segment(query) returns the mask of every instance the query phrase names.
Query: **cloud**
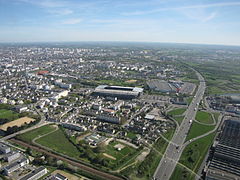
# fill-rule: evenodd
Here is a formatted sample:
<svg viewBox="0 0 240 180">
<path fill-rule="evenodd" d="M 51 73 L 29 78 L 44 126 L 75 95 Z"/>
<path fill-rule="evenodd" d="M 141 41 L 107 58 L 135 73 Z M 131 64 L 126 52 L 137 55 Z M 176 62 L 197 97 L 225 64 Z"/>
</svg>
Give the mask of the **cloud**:
<svg viewBox="0 0 240 180">
<path fill-rule="evenodd" d="M 65 2 L 67 1 L 57 0 L 19 0 L 19 1 L 27 3 L 30 3 L 38 6 L 50 8 L 63 7 L 65 7 L 67 3 Z"/>
<path fill-rule="evenodd" d="M 212 12 L 210 15 L 202 19 L 202 22 L 206 22 L 211 20 L 214 19 L 217 15 L 217 13 L 216 12 Z"/>
<path fill-rule="evenodd" d="M 174 7 L 170 7 L 154 9 L 145 11 L 126 12 L 121 15 L 123 15 L 127 16 L 134 15 L 143 15 L 156 13 L 164 11 L 181 10 L 192 9 L 196 9 L 217 7 L 221 7 L 236 6 L 240 6 L 240 2 L 224 2 L 222 3 L 216 3 L 208 4 L 196 5 L 186 6 Z"/>
<path fill-rule="evenodd" d="M 50 14 L 59 15 L 66 15 L 73 14 L 73 11 L 69 9 L 57 9 L 53 10 L 49 10 L 48 12 L 52 13 Z"/>
<path fill-rule="evenodd" d="M 68 19 L 62 22 L 63 23 L 61 24 L 70 25 L 78 24 L 83 21 L 82 19 L 78 18 L 74 18 L 72 19 Z"/>
</svg>

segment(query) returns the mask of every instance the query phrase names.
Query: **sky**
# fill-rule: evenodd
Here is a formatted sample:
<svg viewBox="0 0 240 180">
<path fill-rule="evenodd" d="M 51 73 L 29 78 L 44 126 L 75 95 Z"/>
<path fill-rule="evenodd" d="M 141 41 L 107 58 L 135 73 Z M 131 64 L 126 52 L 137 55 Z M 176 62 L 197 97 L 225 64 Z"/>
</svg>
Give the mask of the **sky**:
<svg viewBox="0 0 240 180">
<path fill-rule="evenodd" d="M 240 45 L 240 0 L 0 0 L 0 42 L 55 42 L 88 41 L 123 41 L 146 42 L 194 43 L 195 44 L 211 44 L 234 45 Z"/>
</svg>

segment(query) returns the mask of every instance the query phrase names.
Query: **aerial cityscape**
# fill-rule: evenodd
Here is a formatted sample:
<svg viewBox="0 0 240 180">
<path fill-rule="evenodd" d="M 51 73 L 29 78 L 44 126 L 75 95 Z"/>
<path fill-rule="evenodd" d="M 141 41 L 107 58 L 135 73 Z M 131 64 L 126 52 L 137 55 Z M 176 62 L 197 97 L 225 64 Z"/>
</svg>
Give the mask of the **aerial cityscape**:
<svg viewBox="0 0 240 180">
<path fill-rule="evenodd" d="M 186 0 L 172 0 L 126 1 L 118 2 L 110 0 L 89 1 L 61 0 L 0 0 L 0 156 L 0 179 L 7 180 L 152 180 L 240 180 L 240 42 L 239 19 L 240 1 L 221 1 L 199 0 L 193 2 Z M 165 27 L 174 29 L 174 31 L 166 31 Z M 155 23 L 163 23 L 164 28 Z"/>
</svg>

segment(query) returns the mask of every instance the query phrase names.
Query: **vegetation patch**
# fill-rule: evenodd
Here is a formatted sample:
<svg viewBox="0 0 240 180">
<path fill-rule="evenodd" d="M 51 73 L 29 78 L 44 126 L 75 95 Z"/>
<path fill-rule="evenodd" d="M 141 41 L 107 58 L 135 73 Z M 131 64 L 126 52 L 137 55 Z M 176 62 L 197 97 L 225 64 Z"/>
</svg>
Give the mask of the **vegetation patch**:
<svg viewBox="0 0 240 180">
<path fill-rule="evenodd" d="M 75 158 L 79 158 L 80 153 L 76 147 L 67 139 L 62 129 L 58 129 L 58 130 L 46 136 L 44 136 L 36 140 L 37 143 L 43 146 L 51 149 L 59 153 L 64 154 L 71 157 Z"/>
<path fill-rule="evenodd" d="M 50 132 L 54 131 L 56 128 L 52 125 L 47 125 L 43 126 L 39 128 L 32 130 L 23 134 L 16 136 L 20 139 L 26 142 L 31 143 L 33 139 L 39 136 L 41 136 Z"/>
<path fill-rule="evenodd" d="M 176 109 L 175 109 L 171 111 L 168 112 L 168 115 L 173 116 L 182 115 L 186 110 L 186 108 L 178 108 Z"/>
<path fill-rule="evenodd" d="M 202 123 L 209 124 L 215 123 L 214 122 L 214 121 L 210 113 L 202 111 L 198 111 L 196 115 L 196 120 Z"/>
<path fill-rule="evenodd" d="M 208 151 L 208 150 L 212 144 L 213 140 L 215 136 L 215 133 L 213 133 L 209 135 L 195 141 L 188 145 L 184 150 L 180 158 L 179 162 L 187 167 L 196 173 L 198 172 L 198 170 L 202 163 Z M 195 177 L 191 172 L 187 171 L 187 169 L 182 167 L 176 166 L 176 167 L 172 175 L 171 180 L 191 179 L 191 180 L 195 178 Z"/>
<path fill-rule="evenodd" d="M 11 110 L 5 109 L 0 109 L 0 124 L 3 124 L 7 122 L 12 121 L 19 118 L 19 116 L 20 118 L 19 113 L 17 113 Z"/>
<path fill-rule="evenodd" d="M 214 129 L 215 128 L 214 124 L 213 126 L 205 125 L 200 124 L 196 122 L 193 122 L 189 132 L 186 138 L 186 142 L 187 141 L 194 138 L 204 134 Z"/>
</svg>

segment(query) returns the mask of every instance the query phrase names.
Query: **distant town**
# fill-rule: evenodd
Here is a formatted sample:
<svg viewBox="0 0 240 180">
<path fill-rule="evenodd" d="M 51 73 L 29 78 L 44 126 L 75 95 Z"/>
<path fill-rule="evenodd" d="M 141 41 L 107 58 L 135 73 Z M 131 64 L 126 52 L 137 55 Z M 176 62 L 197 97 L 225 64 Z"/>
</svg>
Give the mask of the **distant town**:
<svg viewBox="0 0 240 180">
<path fill-rule="evenodd" d="M 109 180 L 190 180 L 195 179 L 218 180 L 235 180 L 240 179 L 240 68 L 240 48 L 235 47 L 175 44 L 141 43 L 66 43 L 0 44 L 0 175 L 1 179 L 26 180 L 68 180 L 84 179 Z"/>
</svg>

